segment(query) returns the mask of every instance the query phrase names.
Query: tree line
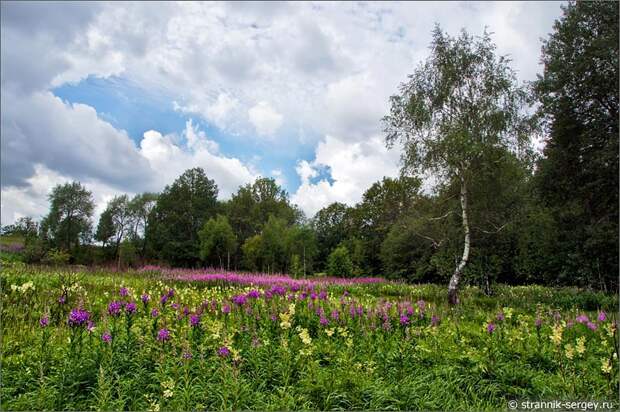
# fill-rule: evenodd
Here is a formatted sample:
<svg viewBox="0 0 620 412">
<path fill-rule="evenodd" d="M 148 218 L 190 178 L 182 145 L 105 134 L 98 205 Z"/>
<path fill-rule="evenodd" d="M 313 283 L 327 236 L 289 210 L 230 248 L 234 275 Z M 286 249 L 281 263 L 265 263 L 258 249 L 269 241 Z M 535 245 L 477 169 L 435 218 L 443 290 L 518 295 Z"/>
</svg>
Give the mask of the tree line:
<svg viewBox="0 0 620 412">
<path fill-rule="evenodd" d="M 242 187 L 227 201 L 218 200 L 218 185 L 199 168 L 188 170 L 160 193 L 118 196 L 110 201 L 95 228 L 91 219 L 94 207 L 91 193 L 77 182 L 56 186 L 50 195 L 50 212 L 39 224 L 26 217 L 3 232 L 20 232 L 27 238 L 26 254 L 31 261 L 55 259 L 87 264 L 114 261 L 120 266 L 154 261 L 178 267 L 214 266 L 222 269 L 290 273 L 297 276 L 325 273 L 341 276 L 378 275 L 415 282 L 441 282 L 449 284 L 450 302 L 458 303 L 457 289 L 461 283 L 478 284 L 490 293 L 494 282 L 517 284 L 579 285 L 606 290 L 618 288 L 618 7 L 614 2 L 569 2 L 542 48 L 543 73 L 531 84 L 518 85 L 508 57 L 497 55 L 489 33 L 476 38 L 463 31 L 453 38 L 436 26 L 429 58 L 419 65 L 390 100 L 390 112 L 383 120 L 387 145 L 402 144 L 402 174 L 397 178 L 383 178 L 366 190 L 360 202 L 353 206 L 333 202 L 308 219 L 289 199 L 288 194 L 271 179 L 264 177 Z M 540 133 L 546 136 L 542 156 L 531 149 L 531 137 Z M 436 183 L 432 190 L 423 190 L 421 176 L 430 172 Z"/>
</svg>

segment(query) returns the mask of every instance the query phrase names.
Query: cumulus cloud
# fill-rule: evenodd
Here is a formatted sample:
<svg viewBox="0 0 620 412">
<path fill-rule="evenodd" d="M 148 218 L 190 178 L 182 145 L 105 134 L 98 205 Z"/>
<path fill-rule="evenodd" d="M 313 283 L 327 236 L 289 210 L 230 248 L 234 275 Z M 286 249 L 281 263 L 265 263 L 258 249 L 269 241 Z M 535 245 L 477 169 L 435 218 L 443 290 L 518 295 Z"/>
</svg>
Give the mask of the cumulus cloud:
<svg viewBox="0 0 620 412">
<path fill-rule="evenodd" d="M 259 135 L 264 136 L 270 136 L 274 134 L 282 124 L 283 120 L 283 116 L 274 109 L 271 106 L 268 102 L 262 101 L 249 109 L 248 114 L 250 121 Z"/>
</svg>

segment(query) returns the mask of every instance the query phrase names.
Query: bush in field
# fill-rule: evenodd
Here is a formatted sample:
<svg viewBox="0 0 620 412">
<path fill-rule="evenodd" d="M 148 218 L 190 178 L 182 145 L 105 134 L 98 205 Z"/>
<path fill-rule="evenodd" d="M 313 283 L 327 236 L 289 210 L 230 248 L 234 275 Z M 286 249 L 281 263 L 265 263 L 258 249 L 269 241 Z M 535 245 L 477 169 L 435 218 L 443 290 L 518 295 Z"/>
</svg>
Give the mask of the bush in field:
<svg viewBox="0 0 620 412">
<path fill-rule="evenodd" d="M 345 246 L 339 246 L 331 252 L 328 258 L 328 262 L 327 271 L 329 275 L 334 276 L 347 277 L 351 277 L 353 272 L 353 265 L 350 258 L 348 250 Z"/>
<path fill-rule="evenodd" d="M 50 249 L 43 260 L 45 263 L 56 266 L 65 265 L 69 262 L 70 254 L 63 250 L 59 249 Z"/>
</svg>

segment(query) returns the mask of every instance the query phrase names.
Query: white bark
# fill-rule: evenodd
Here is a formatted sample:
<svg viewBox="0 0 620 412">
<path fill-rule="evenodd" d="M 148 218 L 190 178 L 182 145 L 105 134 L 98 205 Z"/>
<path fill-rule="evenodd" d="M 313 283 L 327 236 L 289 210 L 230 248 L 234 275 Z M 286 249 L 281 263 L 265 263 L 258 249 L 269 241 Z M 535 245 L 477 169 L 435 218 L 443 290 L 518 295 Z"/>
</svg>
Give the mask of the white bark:
<svg viewBox="0 0 620 412">
<path fill-rule="evenodd" d="M 448 290 L 448 299 L 450 304 L 458 304 L 459 302 L 457 291 L 462 272 L 466 265 L 469 257 L 470 247 L 470 230 L 468 218 L 467 186 L 464 177 L 461 177 L 461 185 L 460 198 L 462 213 L 462 222 L 464 233 L 464 247 L 462 257 L 453 274 L 450 280 Z"/>
</svg>

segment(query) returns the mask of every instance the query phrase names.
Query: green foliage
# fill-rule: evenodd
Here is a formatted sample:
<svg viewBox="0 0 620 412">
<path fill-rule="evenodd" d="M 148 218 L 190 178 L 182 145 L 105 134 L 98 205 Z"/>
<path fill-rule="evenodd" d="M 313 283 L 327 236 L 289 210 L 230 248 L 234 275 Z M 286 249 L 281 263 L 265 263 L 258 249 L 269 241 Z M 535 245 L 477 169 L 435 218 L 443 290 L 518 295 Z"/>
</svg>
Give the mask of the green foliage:
<svg viewBox="0 0 620 412">
<path fill-rule="evenodd" d="M 539 162 L 536 179 L 537 189 L 544 206 L 550 210 L 557 231 L 555 235 L 557 263 L 554 273 L 563 281 L 604 288 L 616 289 L 618 285 L 618 193 L 619 181 L 618 140 L 619 14 L 617 4 L 610 2 L 580 2 L 563 5 L 564 16 L 555 23 L 553 32 L 543 44 L 542 61 L 545 65 L 544 72 L 534 84 L 534 93 L 540 104 L 538 114 L 542 119 L 549 135 L 544 151 L 544 158 Z"/>
<path fill-rule="evenodd" d="M 332 250 L 348 237 L 353 227 L 352 213 L 352 209 L 344 204 L 336 202 L 318 211 L 312 220 L 312 226 L 316 233 L 318 244 L 318 260 L 320 264 L 319 269 L 324 268 L 327 263 L 327 259 Z"/>
<path fill-rule="evenodd" d="M 47 253 L 43 260 L 45 263 L 56 266 L 65 265 L 69 262 L 70 257 L 69 253 L 63 250 L 59 249 L 50 249 Z"/>
<path fill-rule="evenodd" d="M 328 297 L 320 303 L 327 314 L 339 310 L 339 320 L 322 327 L 316 312 L 303 301 L 282 296 L 254 299 L 224 315 L 219 306 L 248 289 L 238 285 L 214 286 L 166 279 L 133 271 L 110 273 L 92 270 L 86 275 L 5 263 L 0 278 L 3 354 L 0 409 L 5 410 L 396 410 L 504 410 L 510 399 L 582 401 L 618 401 L 617 330 L 612 327 L 612 320 L 597 321 L 598 310 L 605 310 L 611 318 L 618 304 L 618 296 L 576 288 L 516 287 L 497 285 L 494 296 L 488 297 L 476 286 L 462 289 L 463 307 L 450 309 L 445 303 L 445 288 L 439 285 L 408 285 L 389 283 L 346 286 L 327 285 Z M 174 288 L 174 302 L 182 307 L 197 308 L 205 301 L 218 301 L 218 311 L 204 310 L 195 328 L 169 302 L 163 306 L 157 298 Z M 110 301 L 136 301 L 143 292 L 153 298 L 131 315 L 110 316 L 107 309 Z M 80 305 L 91 313 L 94 329 L 71 328 L 66 321 L 70 310 Z M 399 309 L 424 299 L 425 311 L 413 304 L 410 325 L 401 325 Z M 584 313 L 595 323 L 596 331 L 578 322 L 571 327 L 561 325 Z M 290 329 L 270 320 L 271 313 L 290 315 Z M 157 341 L 157 331 L 164 326 L 172 332 L 169 342 Z M 382 308 L 389 320 L 386 326 L 382 317 L 368 315 L 370 308 Z M 351 317 L 348 306 L 363 305 L 364 315 Z M 218 349 L 225 345 L 232 351 L 228 357 L 218 356 Z M 44 314 L 49 316 L 49 325 L 41 328 L 39 321 Z M 128 288 L 128 297 L 118 297 L 120 286 Z M 67 305 L 58 304 L 58 297 L 66 291 Z M 100 339 L 105 332 L 113 337 L 109 344 Z M 489 321 L 496 325 L 494 333 L 486 332 Z M 558 345 L 551 337 L 562 329 Z M 433 327 L 430 318 L 434 315 L 441 320 Z M 579 340 L 584 342 L 584 351 L 576 351 Z M 150 315 L 153 308 L 160 310 L 156 319 Z M 572 359 L 567 356 L 569 346 L 573 348 Z M 505 320 L 496 320 L 501 311 Z M 537 330 L 536 318 L 543 322 Z"/>
<path fill-rule="evenodd" d="M 330 254 L 328 258 L 327 265 L 327 272 L 330 276 L 347 277 L 351 277 L 353 274 L 353 264 L 349 255 L 348 249 L 344 245 L 336 248 Z"/>
<path fill-rule="evenodd" d="M 120 267 L 133 267 L 137 264 L 138 260 L 138 255 L 137 250 L 135 245 L 131 240 L 125 239 L 120 243 L 118 251 L 118 261 Z"/>
<path fill-rule="evenodd" d="M 250 271 L 255 272 L 262 270 L 263 265 L 262 254 L 262 237 L 259 235 L 254 235 L 246 240 L 242 246 L 244 266 Z"/>
<path fill-rule="evenodd" d="M 74 182 L 55 186 L 49 196 L 50 206 L 50 211 L 41 224 L 41 230 L 44 238 L 48 239 L 55 247 L 71 251 L 82 243 L 86 243 L 90 240 L 92 220 L 91 219 L 94 208 L 94 203 L 91 192 L 89 191 L 78 182 Z"/>
<path fill-rule="evenodd" d="M 229 263 L 229 256 L 235 252 L 237 246 L 236 237 L 226 217 L 219 214 L 214 218 L 209 219 L 204 225 L 199 234 L 201 240 L 200 247 L 200 252 L 201 258 L 212 264 L 216 261 L 220 268 L 224 267 L 223 259 L 227 259 L 226 268 L 230 270 Z"/>
<path fill-rule="evenodd" d="M 150 215 L 147 231 L 147 235 L 152 243 L 152 248 L 157 257 L 175 266 L 197 266 L 200 261 L 200 245 L 198 233 L 205 221 L 216 214 L 218 188 L 214 181 L 208 178 L 202 168 L 194 168 L 186 171 L 160 194 L 155 207 Z"/>
</svg>

